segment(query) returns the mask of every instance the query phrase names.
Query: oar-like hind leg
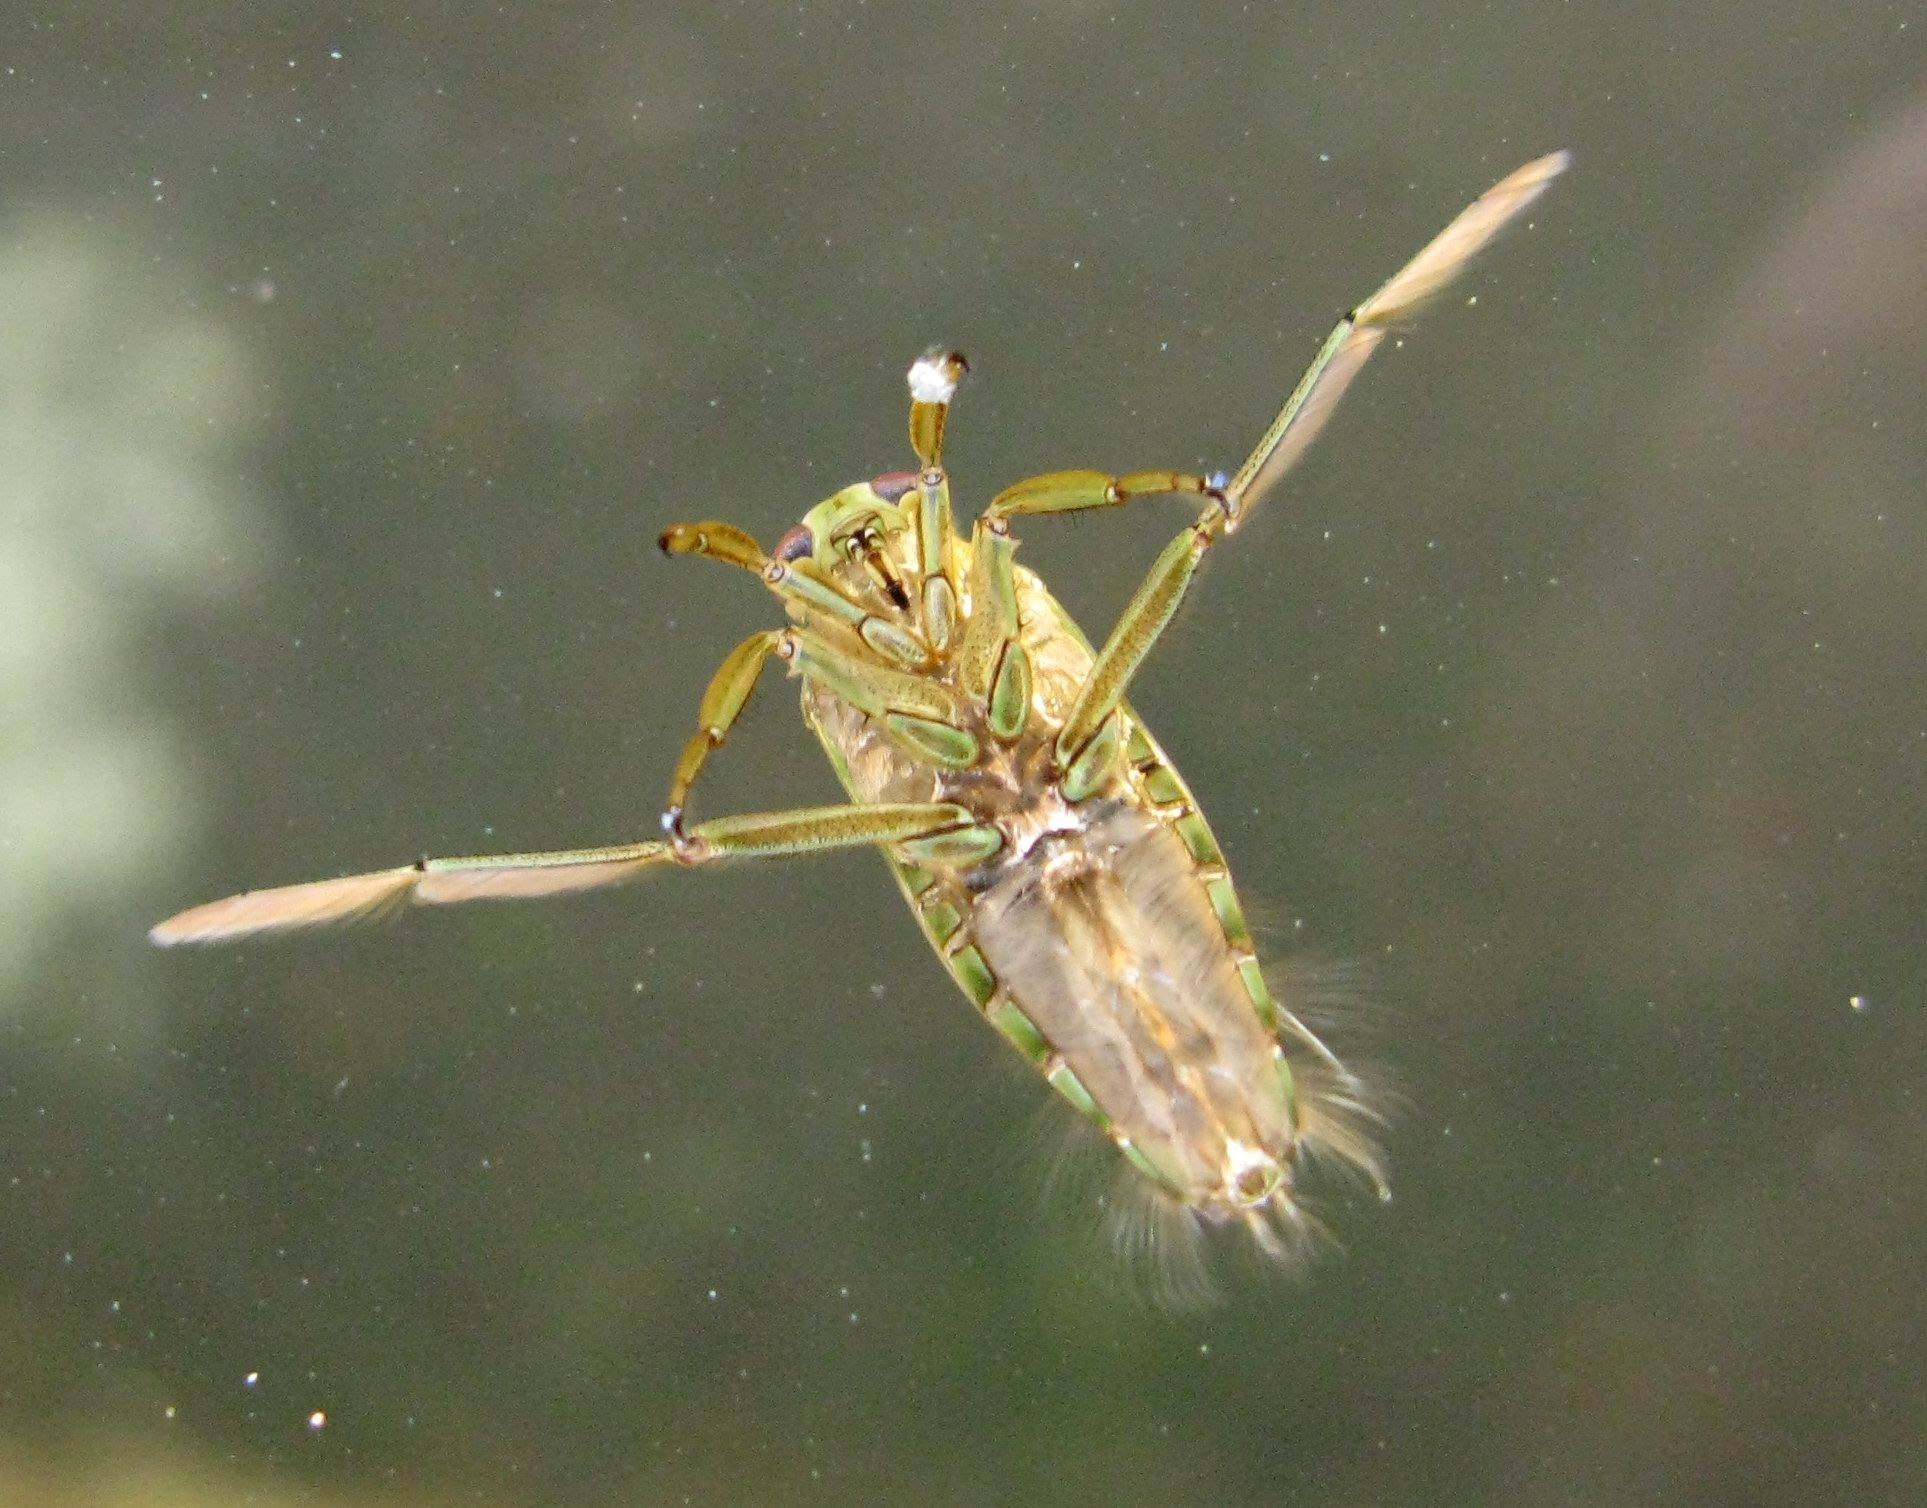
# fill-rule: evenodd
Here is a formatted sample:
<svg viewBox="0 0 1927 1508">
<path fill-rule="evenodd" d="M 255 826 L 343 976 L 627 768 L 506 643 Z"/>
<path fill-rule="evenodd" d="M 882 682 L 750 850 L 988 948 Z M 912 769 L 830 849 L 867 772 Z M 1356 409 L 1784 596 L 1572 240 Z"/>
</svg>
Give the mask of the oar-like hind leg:
<svg viewBox="0 0 1927 1508">
<path fill-rule="evenodd" d="M 538 897 L 623 883 L 664 865 L 695 866 L 719 859 L 795 856 L 852 847 L 904 843 L 943 835 L 970 826 L 968 811 L 947 803 L 823 807 L 723 817 L 694 826 L 677 838 L 579 850 L 423 860 L 393 869 L 240 894 L 187 910 L 155 926 L 148 936 L 157 945 L 219 942 L 249 935 L 374 917 L 405 906 Z"/>
<path fill-rule="evenodd" d="M 1056 756 L 1069 793 L 1096 783 L 1088 766 L 1135 674 L 1176 614 L 1209 547 L 1238 527 L 1304 454 L 1344 392 L 1388 329 L 1406 320 L 1461 272 L 1468 262 L 1533 203 L 1570 162 L 1561 151 L 1526 164 L 1482 195 L 1377 292 L 1340 320 L 1252 453 L 1228 481 L 1154 472 L 1115 477 L 1096 472 L 1062 472 L 1021 482 L 995 499 L 986 515 L 1000 523 L 1022 514 L 1068 512 L 1120 504 L 1135 496 L 1185 492 L 1203 496 L 1201 515 L 1172 541 L 1153 564 L 1099 652 L 1059 735 Z"/>
</svg>

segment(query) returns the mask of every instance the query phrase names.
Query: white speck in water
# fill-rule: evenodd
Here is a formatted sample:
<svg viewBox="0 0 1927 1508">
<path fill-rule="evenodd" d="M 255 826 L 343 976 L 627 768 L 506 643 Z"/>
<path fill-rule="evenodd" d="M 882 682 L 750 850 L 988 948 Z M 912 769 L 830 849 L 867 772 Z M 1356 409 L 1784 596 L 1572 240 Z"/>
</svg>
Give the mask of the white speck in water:
<svg viewBox="0 0 1927 1508">
<path fill-rule="evenodd" d="M 1867 1010 L 1868 1004 L 1866 997 L 1857 994 L 1849 997 L 1850 1008 L 1857 1013 L 1863 1013 Z"/>
<path fill-rule="evenodd" d="M 708 1298 L 712 1301 L 718 1300 L 718 1290 L 712 1288 L 707 1291 Z"/>
<path fill-rule="evenodd" d="M 164 1417 L 170 1421 L 176 1418 L 176 1407 L 172 1405 L 168 1405 L 164 1410 Z"/>
<path fill-rule="evenodd" d="M 251 1371 L 243 1378 L 244 1386 L 248 1388 L 254 1388 L 257 1384 L 259 1380 L 259 1375 L 258 1371 Z"/>
<path fill-rule="evenodd" d="M 310 1413 L 307 1419 L 307 1426 L 310 1432 L 317 1433 L 325 1427 L 328 1421 L 324 1410 L 316 1409 Z"/>
</svg>

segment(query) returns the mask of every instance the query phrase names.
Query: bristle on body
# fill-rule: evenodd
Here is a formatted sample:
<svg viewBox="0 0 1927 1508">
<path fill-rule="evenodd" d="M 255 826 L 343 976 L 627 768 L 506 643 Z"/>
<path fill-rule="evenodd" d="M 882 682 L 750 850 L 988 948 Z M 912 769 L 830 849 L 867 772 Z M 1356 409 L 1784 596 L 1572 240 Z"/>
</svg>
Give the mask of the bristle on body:
<svg viewBox="0 0 1927 1508">
<path fill-rule="evenodd" d="M 1241 1230 L 1269 1259 L 1296 1265 L 1312 1246 L 1317 1231 L 1298 1194 L 1299 1174 L 1309 1163 L 1328 1164 L 1380 1192 L 1385 1178 L 1373 1135 L 1377 1115 L 1364 1085 L 1289 1008 L 1255 983 L 1248 936 L 1215 860 L 1202 875 L 1194 851 L 1170 824 L 1132 803 L 1092 801 L 1079 814 L 1079 824 L 1044 836 L 975 900 L 972 938 L 1000 986 L 1049 1047 L 1039 1068 L 1092 1119 L 1113 1145 L 1108 1161 L 1120 1181 L 1077 1179 L 1069 1186 L 1079 1205 L 1098 1209 L 1132 1285 L 1166 1306 L 1189 1307 L 1211 1291 L 1200 1250 L 1216 1230 Z"/>
<path fill-rule="evenodd" d="M 1036 1164 L 1044 1167 L 1043 1202 L 1070 1222 L 1069 1239 L 1092 1250 L 1085 1269 L 1126 1298 L 1169 1313 L 1192 1312 L 1219 1304 L 1245 1279 L 1300 1278 L 1319 1257 L 1341 1248 L 1322 1212 L 1348 1192 L 1390 1198 L 1380 1137 L 1386 1122 L 1381 1095 L 1350 1070 L 1332 1069 L 1324 1059 L 1305 1057 L 1293 1062 L 1300 1086 L 1301 1127 L 1288 1176 L 1263 1203 L 1234 1213 L 1192 1206 L 1137 1172 L 1093 1126 L 1067 1118 L 1061 1105 L 1047 1105 L 1036 1132 L 1056 1149 Z"/>
</svg>

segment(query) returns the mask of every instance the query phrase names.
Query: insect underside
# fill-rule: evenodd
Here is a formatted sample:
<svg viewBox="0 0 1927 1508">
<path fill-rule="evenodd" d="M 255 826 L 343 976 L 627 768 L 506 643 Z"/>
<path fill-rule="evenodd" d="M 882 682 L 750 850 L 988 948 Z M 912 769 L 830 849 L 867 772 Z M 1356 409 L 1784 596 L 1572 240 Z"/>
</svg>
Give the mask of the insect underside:
<svg viewBox="0 0 1927 1508">
<path fill-rule="evenodd" d="M 669 787 L 661 837 L 612 847 L 421 862 L 375 873 L 239 895 L 182 913 L 153 929 L 157 943 L 208 941 L 355 916 L 405 904 L 542 895 L 621 882 L 651 869 L 865 846 L 880 846 L 929 941 L 963 992 L 1055 1089 L 1115 1142 L 1157 1209 L 1185 1224 L 1245 1224 L 1266 1250 L 1288 1251 L 1306 1227 L 1294 1181 L 1306 1153 L 1323 1153 L 1383 1188 L 1367 1104 L 1353 1075 L 1268 988 L 1221 851 L 1190 790 L 1126 699 L 1131 680 L 1184 600 L 1208 551 L 1239 528 L 1301 455 L 1376 344 L 1539 196 L 1567 162 L 1557 153 L 1524 166 L 1476 201 L 1394 278 L 1340 322 L 1245 464 L 1228 479 L 1168 471 L 1064 471 L 1028 478 L 997 495 L 965 536 L 954 523 L 942 442 L 963 359 L 928 356 L 911 367 L 910 433 L 919 468 L 852 485 L 817 506 L 768 553 L 740 528 L 714 521 L 672 526 L 661 539 L 669 553 L 702 555 L 755 572 L 785 607 L 786 625 L 747 638 L 717 670 Z M 1116 506 L 1153 495 L 1186 498 L 1196 514 L 1157 558 L 1107 639 L 1095 651 L 1040 580 L 1014 560 L 1016 524 L 1035 516 Z M 849 805 L 685 821 L 690 793 L 773 657 L 801 682 L 802 711 L 850 797 Z"/>
</svg>

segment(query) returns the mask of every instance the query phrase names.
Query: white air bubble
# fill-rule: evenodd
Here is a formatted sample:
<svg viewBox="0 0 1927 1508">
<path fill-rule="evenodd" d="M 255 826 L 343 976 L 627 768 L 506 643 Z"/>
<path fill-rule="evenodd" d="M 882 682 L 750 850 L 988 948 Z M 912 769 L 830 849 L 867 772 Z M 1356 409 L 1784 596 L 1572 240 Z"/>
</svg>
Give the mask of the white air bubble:
<svg viewBox="0 0 1927 1508">
<path fill-rule="evenodd" d="M 954 398 L 958 383 L 952 367 L 938 358 L 924 357 L 913 363 L 908 372 L 908 381 L 913 401 L 928 403 L 948 403 Z"/>
</svg>

